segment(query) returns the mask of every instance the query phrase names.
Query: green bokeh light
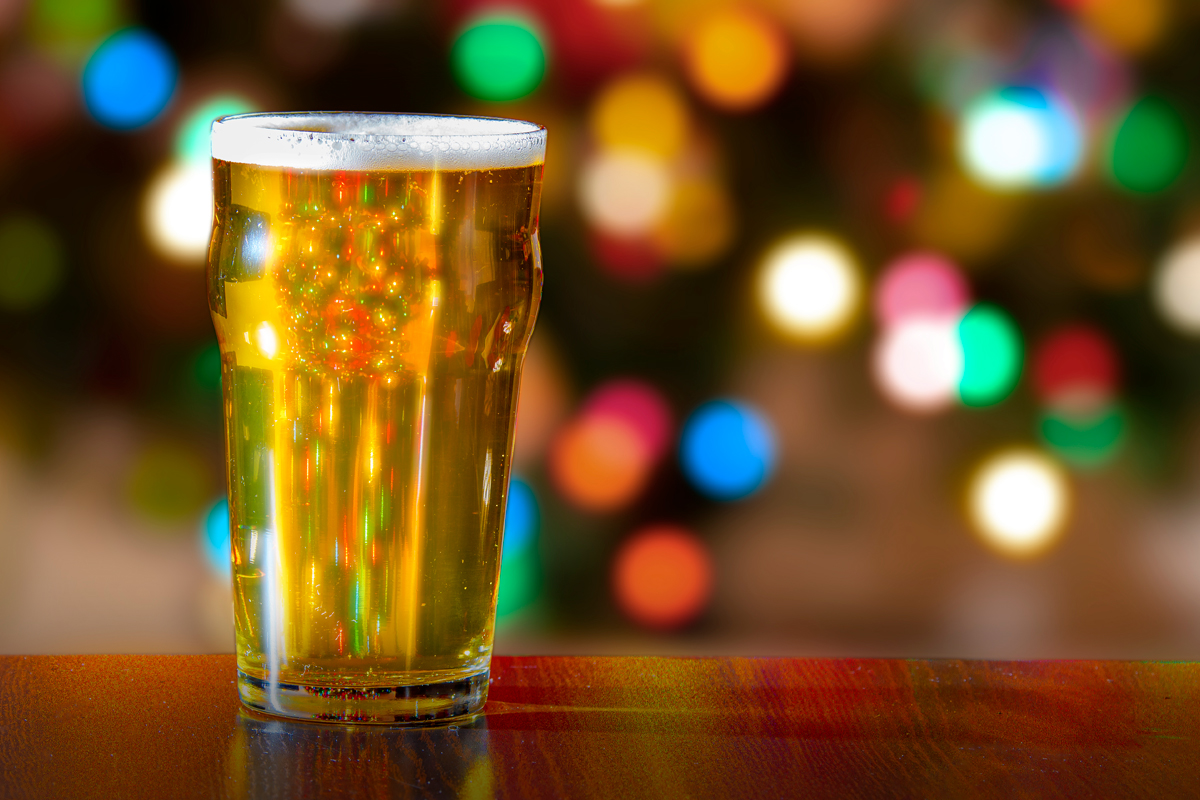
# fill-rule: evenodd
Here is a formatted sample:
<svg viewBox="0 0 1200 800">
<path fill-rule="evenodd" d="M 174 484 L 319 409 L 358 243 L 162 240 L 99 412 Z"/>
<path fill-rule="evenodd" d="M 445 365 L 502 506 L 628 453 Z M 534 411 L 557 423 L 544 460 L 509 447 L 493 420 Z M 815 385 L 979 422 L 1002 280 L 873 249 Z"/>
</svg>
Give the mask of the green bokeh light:
<svg viewBox="0 0 1200 800">
<path fill-rule="evenodd" d="M 81 38 L 98 37 L 116 28 L 122 22 L 119 4 L 114 0 L 35 0 L 30 11 L 30 22 L 36 34 L 67 38 Z"/>
<path fill-rule="evenodd" d="M 476 21 L 466 28 L 453 44 L 450 55 L 452 68 L 461 87 L 469 94 L 479 99 L 498 102 L 515 100 L 529 94 L 538 87 L 544 75 L 546 63 L 545 53 L 541 40 L 531 25 L 517 17 L 487 17 Z"/>
<path fill-rule="evenodd" d="M 1188 135 L 1182 119 L 1173 107 L 1159 98 L 1145 97 L 1132 107 L 1118 126 L 1112 142 L 1110 169 L 1113 177 L 1120 185 L 1132 191 L 1146 193 L 1161 191 L 1171 185 L 1182 172 L 1188 157 Z"/>
<path fill-rule="evenodd" d="M 537 548 L 528 547 L 502 561 L 497 604 L 497 616 L 501 619 L 529 605 L 536 599 L 540 586 L 540 569 Z"/>
<path fill-rule="evenodd" d="M 194 356 L 192 364 L 192 373 L 196 382 L 202 389 L 219 393 L 221 388 L 222 374 L 221 354 L 218 344 L 214 342 L 200 351 Z"/>
<path fill-rule="evenodd" d="M 970 310 L 959 324 L 958 333 L 963 352 L 964 364 L 963 375 L 959 383 L 959 397 L 965 405 L 975 407 L 990 406 L 1003 400 L 1013 391 L 1020 376 L 1023 358 L 1023 349 L 1020 334 L 1013 320 L 1002 310 L 990 304 L 979 304 Z"/>
<path fill-rule="evenodd" d="M 63 276 L 63 258 L 62 247 L 54 231 L 37 217 L 19 214 L 0 221 L 0 306 L 12 310 L 22 310 L 37 307 L 46 301 L 60 286 Z"/>
<path fill-rule="evenodd" d="M 1081 468 L 1098 467 L 1108 462 L 1117 453 L 1124 438 L 1127 425 L 1125 414 L 1119 406 L 1113 405 L 1085 414 L 1051 410 L 1044 413 L 1039 420 L 1039 433 L 1044 442 L 1068 463 Z"/>
<path fill-rule="evenodd" d="M 180 126 L 176 136 L 175 147 L 176 154 L 180 159 L 191 162 L 202 162 L 210 159 L 210 147 L 209 140 L 211 123 L 218 116 L 251 112 L 257 110 L 250 102 L 236 95 L 221 95 L 209 99 L 188 113 Z"/>
</svg>

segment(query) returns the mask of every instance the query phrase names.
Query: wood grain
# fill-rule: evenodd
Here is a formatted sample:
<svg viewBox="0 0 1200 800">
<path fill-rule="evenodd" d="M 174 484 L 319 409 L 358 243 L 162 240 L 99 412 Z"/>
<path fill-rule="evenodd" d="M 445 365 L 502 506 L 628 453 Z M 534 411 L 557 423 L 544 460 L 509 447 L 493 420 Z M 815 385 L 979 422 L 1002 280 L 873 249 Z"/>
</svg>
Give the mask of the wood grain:
<svg viewBox="0 0 1200 800">
<path fill-rule="evenodd" d="M 442 728 L 351 727 L 287 722 L 241 710 L 236 697 L 233 656 L 0 657 L 0 796 L 16 798 L 154 797 L 509 797 L 513 798 L 772 797 L 1192 797 L 1200 795 L 1200 665 L 1187 663 L 902 661 L 870 660 L 496 657 L 487 712 L 469 724 Z"/>
</svg>

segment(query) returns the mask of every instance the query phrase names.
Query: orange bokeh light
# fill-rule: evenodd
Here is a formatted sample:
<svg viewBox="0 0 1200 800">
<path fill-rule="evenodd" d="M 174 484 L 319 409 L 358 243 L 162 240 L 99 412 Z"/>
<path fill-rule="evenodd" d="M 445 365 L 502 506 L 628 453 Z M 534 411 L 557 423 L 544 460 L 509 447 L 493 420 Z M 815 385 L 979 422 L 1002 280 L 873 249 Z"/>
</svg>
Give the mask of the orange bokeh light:
<svg viewBox="0 0 1200 800">
<path fill-rule="evenodd" d="M 561 429 L 551 449 L 549 465 L 551 477 L 560 493 L 575 505 L 586 510 L 600 512 L 615 510 L 628 503 L 643 487 L 652 465 L 652 457 L 637 430 L 626 421 L 609 415 L 596 414 L 582 416 Z"/>
<path fill-rule="evenodd" d="M 783 35 L 769 19 L 747 9 L 729 8 L 716 11 L 702 18 L 691 31 L 685 42 L 685 64 L 687 72 L 696 90 L 715 106 L 736 111 L 754 108 L 769 100 L 778 89 L 786 73 L 788 64 L 788 45 Z"/>
<path fill-rule="evenodd" d="M 636 533 L 622 545 L 615 558 L 612 576 L 612 585 L 616 600 L 623 612 L 635 621 L 645 626 L 660 629 L 676 628 L 692 620 L 702 611 L 711 594 L 713 573 L 711 558 L 703 543 L 688 530 L 675 526 L 664 525 L 646 528 Z"/>
</svg>

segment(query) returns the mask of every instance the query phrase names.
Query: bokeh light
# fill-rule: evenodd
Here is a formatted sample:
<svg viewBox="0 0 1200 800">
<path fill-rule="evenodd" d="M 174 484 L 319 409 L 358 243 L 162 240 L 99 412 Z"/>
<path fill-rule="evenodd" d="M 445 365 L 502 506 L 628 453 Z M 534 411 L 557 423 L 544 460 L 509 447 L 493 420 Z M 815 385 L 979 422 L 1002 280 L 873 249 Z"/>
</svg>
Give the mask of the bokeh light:
<svg viewBox="0 0 1200 800">
<path fill-rule="evenodd" d="M 907 318 L 885 330 L 876 348 L 873 363 L 874 377 L 883 395 L 902 409 L 920 413 L 934 412 L 953 405 L 964 370 L 963 350 L 958 334 L 959 319 L 952 316 L 917 316 Z"/>
<path fill-rule="evenodd" d="M 189 162 L 208 162 L 210 155 L 209 137 L 211 124 L 215 118 L 225 115 L 244 113 L 256 110 L 251 102 L 237 95 L 229 94 L 221 94 L 204 100 L 185 115 L 176 135 L 175 152 L 179 159 Z"/>
<path fill-rule="evenodd" d="M 532 93 L 541 83 L 546 67 L 546 55 L 542 37 L 533 22 L 523 17 L 511 15 L 484 15 L 469 22 L 453 43 L 450 54 L 453 71 L 462 89 L 477 99 L 497 102 L 512 101 Z"/>
<path fill-rule="evenodd" d="M 190 449 L 177 443 L 161 442 L 146 446 L 136 457 L 126 478 L 126 495 L 132 508 L 149 518 L 166 524 L 194 519 L 209 496 L 210 476 L 202 460 Z"/>
<path fill-rule="evenodd" d="M 665 164 L 661 160 L 637 150 L 602 150 L 594 154 L 582 166 L 579 182 L 579 202 L 588 221 L 603 231 L 622 237 L 633 237 L 650 231 L 666 213 L 671 197 L 671 179 Z"/>
<path fill-rule="evenodd" d="M 230 509 L 227 497 L 221 496 L 204 515 L 199 530 L 200 547 L 206 562 L 217 576 L 230 581 L 232 573 L 231 554 Z"/>
<path fill-rule="evenodd" d="M 1039 433 L 1042 440 L 1052 451 L 1070 465 L 1081 468 L 1094 468 L 1106 464 L 1117 454 L 1124 439 L 1128 426 L 1125 413 L 1119 405 L 1110 403 L 1093 409 L 1075 410 L 1070 408 L 1054 409 L 1044 412 L 1039 421 Z"/>
<path fill-rule="evenodd" d="M 964 111 L 959 141 L 960 155 L 968 171 L 982 183 L 999 189 L 1059 184 L 1071 177 L 1077 169 L 1083 150 L 1083 134 L 1078 117 L 1066 103 L 1052 94 L 1028 87 L 1007 87 L 976 99 Z"/>
<path fill-rule="evenodd" d="M 1164 256 L 1154 276 L 1153 285 L 1153 298 L 1159 312 L 1168 323 L 1179 331 L 1191 335 L 1200 335 L 1200 235 L 1185 239 L 1171 248 Z"/>
<path fill-rule="evenodd" d="M 976 262 L 992 255 L 1010 240 L 1018 210 L 1015 193 L 993 190 L 955 169 L 939 169 L 923 188 L 913 219 L 913 230 L 916 239 L 922 246 L 936 249 L 964 262 Z"/>
<path fill-rule="evenodd" d="M 858 309 L 862 290 L 859 269 L 846 248 L 833 239 L 818 235 L 800 235 L 788 239 L 775 246 L 765 257 L 759 279 L 759 298 L 769 320 L 781 331 L 799 340 L 819 341 L 834 337 L 848 328 Z"/>
<path fill-rule="evenodd" d="M 222 366 L 220 349 L 218 343 L 214 342 L 198 351 L 192 360 L 192 374 L 197 385 L 206 390 L 219 393 L 222 385 Z"/>
<path fill-rule="evenodd" d="M 986 543 L 1001 554 L 1016 557 L 1031 557 L 1044 552 L 1059 536 L 1067 520 L 1070 507 L 1070 491 L 1065 473 L 1051 458 L 1035 450 L 1017 448 L 1002 452 L 986 460 L 973 476 L 968 489 L 968 508 L 972 524 Z"/>
<path fill-rule="evenodd" d="M 663 218 L 653 234 L 654 243 L 659 253 L 676 267 L 689 268 L 703 266 L 722 256 L 733 242 L 736 224 L 733 204 L 723 186 L 714 178 L 706 176 L 685 178 L 676 183 L 671 194 L 671 201 Z"/>
<path fill-rule="evenodd" d="M 1113 135 L 1110 159 L 1110 168 L 1113 179 L 1124 188 L 1138 193 L 1154 193 L 1168 188 L 1181 174 L 1188 158 L 1188 132 L 1178 112 L 1165 100 L 1155 97 L 1146 97 L 1134 104 L 1119 122 Z"/>
<path fill-rule="evenodd" d="M 635 379 L 621 378 L 608 381 L 595 389 L 584 404 L 582 413 L 587 416 L 606 416 L 622 421 L 639 436 L 642 445 L 649 459 L 656 461 L 669 447 L 672 437 L 672 417 L 669 404 L 660 392 L 648 383 Z"/>
<path fill-rule="evenodd" d="M 23 310 L 35 308 L 46 302 L 58 289 L 64 277 L 63 249 L 58 237 L 52 228 L 36 216 L 22 214 L 7 217 L 0 221 L 0 307 L 9 310 Z"/>
<path fill-rule="evenodd" d="M 382 8 L 386 8 L 387 4 L 371 0 L 285 0 L 285 7 L 299 19 L 313 27 L 337 30 L 349 27 L 364 20 Z"/>
<path fill-rule="evenodd" d="M 143 225 L 149 241 L 159 253 L 171 260 L 184 265 L 202 266 L 208 247 L 212 223 L 212 192 L 210 168 L 205 162 L 177 161 L 168 165 L 155 175 L 148 186 L 143 203 Z"/>
<path fill-rule="evenodd" d="M 788 64 L 788 45 L 783 35 L 770 19 L 745 7 L 728 7 L 715 10 L 703 15 L 692 27 L 685 43 L 685 65 L 688 76 L 697 92 L 714 105 L 727 110 L 739 111 L 754 108 L 769 100 L 777 91 L 786 75 Z"/>
<path fill-rule="evenodd" d="M 1118 385 L 1120 368 L 1116 352 L 1110 340 L 1102 331 L 1090 325 L 1072 324 L 1053 331 L 1040 343 L 1035 352 L 1032 367 L 1033 385 L 1042 401 L 1051 405 L 1076 404 L 1081 399 L 1091 399 L 1102 402 L 1112 397 Z"/>
<path fill-rule="evenodd" d="M 747 404 L 726 400 L 715 400 L 702 405 L 688 418 L 683 429 L 680 446 L 680 462 L 686 477 L 701 493 L 718 500 L 736 500 L 747 496 L 758 490 L 769 478 L 774 470 L 777 450 L 776 433 L 761 413 Z"/>
<path fill-rule="evenodd" d="M 609 415 L 583 414 L 561 428 L 551 446 L 549 457 L 549 470 L 555 486 L 564 497 L 580 508 L 594 512 L 605 512 L 618 509 L 629 503 L 644 486 L 652 464 L 651 457 L 637 429 L 623 419 Z"/>
<path fill-rule="evenodd" d="M 1089 30 L 1110 46 L 1122 51 L 1133 54 L 1144 52 L 1158 41 L 1167 27 L 1169 19 L 1169 0 L 1080 0 L 1072 4 L 1080 18 Z"/>
<path fill-rule="evenodd" d="M 97 40 L 116 29 L 121 23 L 123 3 L 118 0 L 33 0 L 29 2 L 9 0 L 6 5 L 22 11 L 27 6 L 27 24 L 34 40 L 61 60 L 76 65 L 95 44 Z"/>
<path fill-rule="evenodd" d="M 874 296 L 874 309 L 879 323 L 885 327 L 895 325 L 911 317 L 958 317 L 965 311 L 970 301 L 970 288 L 964 276 L 949 259 L 932 252 L 914 252 L 897 258 L 887 266 L 877 281 Z"/>
<path fill-rule="evenodd" d="M 670 81 L 657 75 L 637 73 L 620 77 L 609 84 L 600 92 L 594 103 L 590 116 L 590 130 L 596 142 L 601 148 L 639 150 L 664 158 L 671 158 L 679 154 L 687 143 L 690 126 L 690 116 L 685 99 Z"/>
<path fill-rule="evenodd" d="M 165 43 L 145 29 L 129 28 L 118 32 L 101 43 L 88 60 L 82 75 L 82 86 L 85 103 L 89 112 L 98 123 L 114 129 L 130 129 L 142 127 L 158 117 L 171 99 L 177 79 L 177 66 L 173 55 Z"/>
<path fill-rule="evenodd" d="M 959 324 L 958 332 L 963 354 L 963 372 L 959 387 L 959 398 L 966 406 L 985 407 L 999 403 L 1011 394 L 1020 377 L 1023 360 L 1023 348 L 1018 328 L 1009 315 L 999 308 L 989 304 L 978 304 L 968 311 Z"/>
<path fill-rule="evenodd" d="M 497 611 L 498 617 L 504 617 L 528 605 L 536 598 L 539 585 L 539 562 L 536 552 L 537 535 L 540 523 L 540 514 L 536 496 L 529 484 L 514 476 L 510 481 L 506 509 L 500 580 L 498 590 Z"/>
<path fill-rule="evenodd" d="M 702 541 L 689 531 L 676 526 L 658 525 L 637 531 L 624 542 L 616 554 L 612 569 L 612 589 L 618 605 L 627 616 L 641 625 L 655 629 L 674 629 L 693 621 L 704 609 L 710 596 L 713 580 L 713 568 L 711 556 Z"/>
</svg>

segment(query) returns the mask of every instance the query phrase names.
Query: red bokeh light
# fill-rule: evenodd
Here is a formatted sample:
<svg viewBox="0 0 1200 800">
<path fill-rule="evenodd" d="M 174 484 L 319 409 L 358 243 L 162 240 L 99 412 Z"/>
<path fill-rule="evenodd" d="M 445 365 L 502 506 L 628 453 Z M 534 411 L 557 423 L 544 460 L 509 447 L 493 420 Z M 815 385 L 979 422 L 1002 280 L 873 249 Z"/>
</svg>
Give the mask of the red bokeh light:
<svg viewBox="0 0 1200 800">
<path fill-rule="evenodd" d="M 711 557 L 706 547 L 695 535 L 680 526 L 661 525 L 643 529 L 632 536 L 620 547 L 613 564 L 612 587 L 618 605 L 627 616 L 644 626 L 659 629 L 676 628 L 694 619 L 703 610 L 711 594 L 713 573 Z"/>
<path fill-rule="evenodd" d="M 602 415 L 617 418 L 628 424 L 638 435 L 651 460 L 657 460 L 665 451 L 670 442 L 672 434 L 672 417 L 670 408 L 662 394 L 649 384 L 633 379 L 616 379 L 604 383 L 593 392 L 584 405 L 583 414 L 588 415 Z"/>
<path fill-rule="evenodd" d="M 627 504 L 644 486 L 651 464 L 651 458 L 637 430 L 629 423 L 619 418 L 606 415 L 582 415 L 560 430 L 549 452 L 549 474 L 559 492 L 573 504 L 588 511 L 601 512 L 615 510 Z"/>
<path fill-rule="evenodd" d="M 1058 329 L 1044 339 L 1035 352 L 1033 364 L 1033 377 L 1034 387 L 1040 399 L 1047 404 L 1060 401 L 1064 396 L 1084 393 L 1105 400 L 1115 392 L 1120 378 L 1120 367 L 1118 357 L 1110 340 L 1099 329 L 1083 324 L 1072 324 Z"/>
</svg>

